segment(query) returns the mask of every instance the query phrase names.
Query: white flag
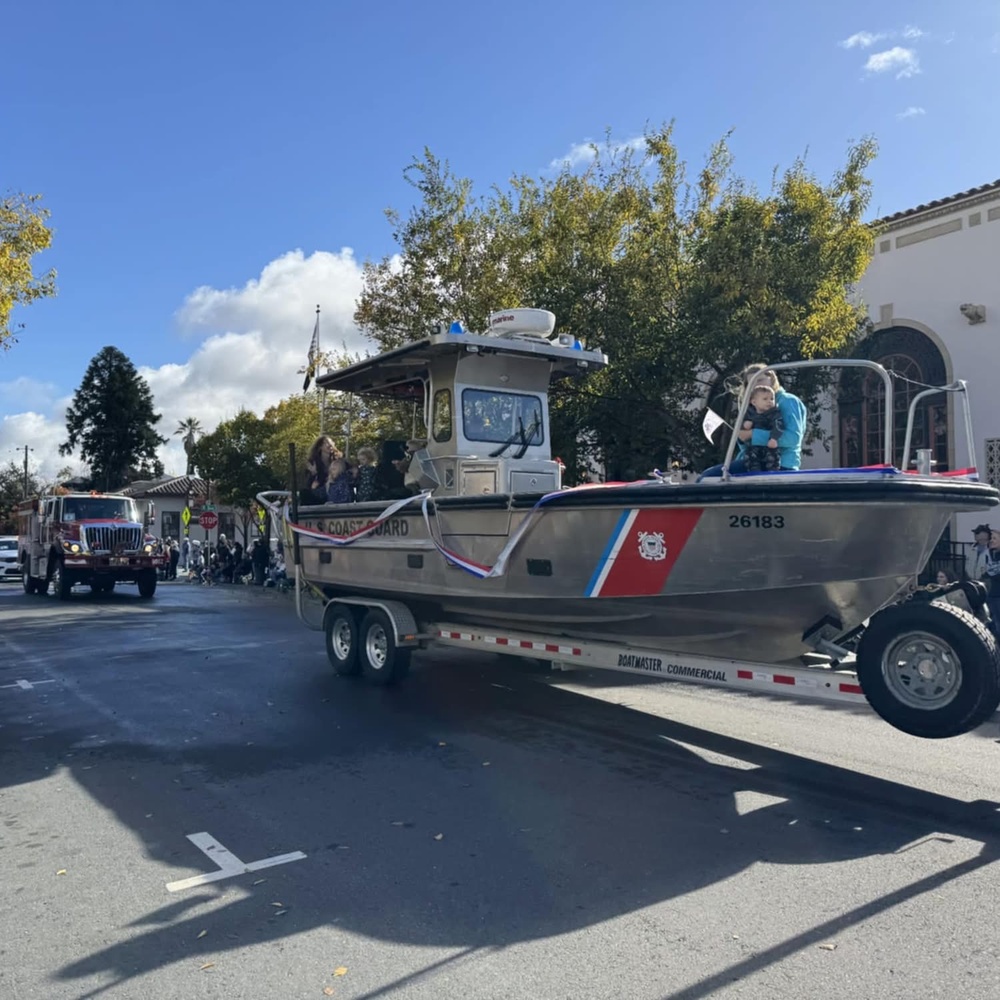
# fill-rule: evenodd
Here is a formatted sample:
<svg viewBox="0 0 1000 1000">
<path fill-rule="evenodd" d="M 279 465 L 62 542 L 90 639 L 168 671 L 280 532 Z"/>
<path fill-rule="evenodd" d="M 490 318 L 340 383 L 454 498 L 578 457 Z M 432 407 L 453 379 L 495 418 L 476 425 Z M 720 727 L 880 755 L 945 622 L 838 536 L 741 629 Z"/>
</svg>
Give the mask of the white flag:
<svg viewBox="0 0 1000 1000">
<path fill-rule="evenodd" d="M 708 408 L 705 413 L 702 426 L 706 437 L 711 443 L 715 431 L 726 423 L 723 419 L 716 414 L 711 408 Z"/>
</svg>

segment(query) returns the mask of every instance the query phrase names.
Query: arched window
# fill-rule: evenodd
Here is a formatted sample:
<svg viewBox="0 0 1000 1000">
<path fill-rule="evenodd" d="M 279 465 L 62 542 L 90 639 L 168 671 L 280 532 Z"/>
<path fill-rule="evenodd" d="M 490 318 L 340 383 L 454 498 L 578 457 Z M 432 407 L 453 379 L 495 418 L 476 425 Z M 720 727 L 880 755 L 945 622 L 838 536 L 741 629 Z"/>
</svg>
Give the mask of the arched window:
<svg viewBox="0 0 1000 1000">
<path fill-rule="evenodd" d="M 944 385 L 946 380 L 945 364 L 939 350 L 927 336 L 911 328 L 895 327 L 875 334 L 861 346 L 860 356 L 876 361 L 893 374 L 893 465 L 901 466 L 908 411 L 913 397 L 928 385 Z M 885 392 L 881 378 L 875 373 L 849 369 L 841 379 L 838 407 L 841 463 L 844 467 L 882 463 L 884 457 L 885 411 Z M 941 394 L 924 399 L 918 406 L 911 445 L 911 462 L 917 448 L 931 448 L 935 472 L 948 469 L 948 433 L 946 396 Z"/>
</svg>

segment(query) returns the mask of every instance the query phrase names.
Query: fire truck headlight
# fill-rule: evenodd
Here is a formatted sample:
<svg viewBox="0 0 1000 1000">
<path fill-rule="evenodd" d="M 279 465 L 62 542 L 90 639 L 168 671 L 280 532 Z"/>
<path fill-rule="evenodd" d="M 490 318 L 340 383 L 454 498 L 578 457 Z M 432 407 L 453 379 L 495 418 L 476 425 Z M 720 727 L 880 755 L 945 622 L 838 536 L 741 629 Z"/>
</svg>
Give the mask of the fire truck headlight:
<svg viewBox="0 0 1000 1000">
<path fill-rule="evenodd" d="M 147 543 L 144 547 L 144 553 L 148 555 L 148 554 L 152 554 L 156 545 Z"/>
<path fill-rule="evenodd" d="M 66 551 L 72 554 L 77 554 L 81 552 L 81 546 L 75 542 L 64 541 L 63 546 Z"/>
</svg>

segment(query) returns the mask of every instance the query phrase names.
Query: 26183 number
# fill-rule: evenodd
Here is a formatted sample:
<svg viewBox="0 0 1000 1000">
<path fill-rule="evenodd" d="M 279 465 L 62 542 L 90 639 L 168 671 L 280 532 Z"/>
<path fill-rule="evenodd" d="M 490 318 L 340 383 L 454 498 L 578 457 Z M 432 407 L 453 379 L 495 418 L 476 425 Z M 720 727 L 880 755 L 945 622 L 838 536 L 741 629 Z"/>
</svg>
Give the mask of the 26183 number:
<svg viewBox="0 0 1000 1000">
<path fill-rule="evenodd" d="M 738 528 L 781 529 L 785 527 L 785 518 L 781 515 L 729 515 L 729 528 Z"/>
</svg>

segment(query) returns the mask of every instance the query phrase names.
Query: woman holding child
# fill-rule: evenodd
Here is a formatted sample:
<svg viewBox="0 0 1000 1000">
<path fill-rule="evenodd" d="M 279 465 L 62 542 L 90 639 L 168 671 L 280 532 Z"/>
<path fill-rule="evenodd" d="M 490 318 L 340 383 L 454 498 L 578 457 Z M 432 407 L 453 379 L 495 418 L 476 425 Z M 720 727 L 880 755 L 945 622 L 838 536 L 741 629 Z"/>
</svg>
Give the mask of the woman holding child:
<svg viewBox="0 0 1000 1000">
<path fill-rule="evenodd" d="M 788 392 L 781 386 L 776 374 L 758 362 L 744 369 L 742 386 L 739 399 L 741 404 L 747 390 L 752 394 L 743 425 L 738 432 L 737 453 L 729 467 L 730 473 L 737 474 L 752 471 L 794 471 L 800 469 L 802 448 L 806 423 L 806 408 L 798 397 Z M 698 479 L 721 476 L 723 465 L 717 465 L 702 472 Z"/>
</svg>

